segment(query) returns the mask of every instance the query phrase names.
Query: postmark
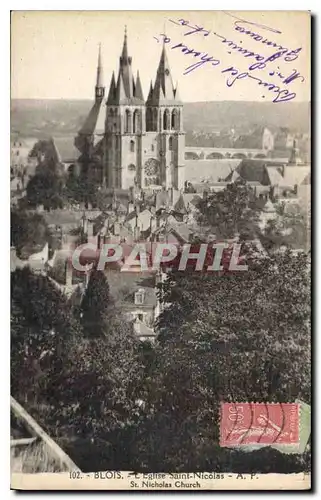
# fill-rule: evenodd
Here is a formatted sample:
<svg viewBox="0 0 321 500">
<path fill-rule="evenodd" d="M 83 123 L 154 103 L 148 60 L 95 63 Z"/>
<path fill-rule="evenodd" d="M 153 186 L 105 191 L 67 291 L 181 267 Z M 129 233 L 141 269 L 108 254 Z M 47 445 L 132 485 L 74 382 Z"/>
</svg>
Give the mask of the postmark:
<svg viewBox="0 0 321 500">
<path fill-rule="evenodd" d="M 299 444 L 299 403 L 222 403 L 221 408 L 220 431 L 220 445 L 223 447 L 240 447 L 250 445 L 268 445 L 277 444 L 288 445 Z"/>
</svg>

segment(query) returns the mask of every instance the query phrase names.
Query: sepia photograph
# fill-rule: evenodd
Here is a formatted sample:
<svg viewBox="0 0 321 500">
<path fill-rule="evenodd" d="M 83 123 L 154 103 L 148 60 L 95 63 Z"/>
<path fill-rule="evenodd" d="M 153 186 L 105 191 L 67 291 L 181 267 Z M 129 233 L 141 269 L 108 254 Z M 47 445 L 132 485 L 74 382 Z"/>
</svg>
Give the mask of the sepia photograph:
<svg viewBox="0 0 321 500">
<path fill-rule="evenodd" d="M 22 490 L 127 490 L 131 491 L 278 490 L 306 490 L 311 489 L 311 13 L 306 11 L 15 11 L 11 12 L 10 206 L 10 316 L 11 320 L 10 387 L 10 456 L 11 488 Z"/>
</svg>

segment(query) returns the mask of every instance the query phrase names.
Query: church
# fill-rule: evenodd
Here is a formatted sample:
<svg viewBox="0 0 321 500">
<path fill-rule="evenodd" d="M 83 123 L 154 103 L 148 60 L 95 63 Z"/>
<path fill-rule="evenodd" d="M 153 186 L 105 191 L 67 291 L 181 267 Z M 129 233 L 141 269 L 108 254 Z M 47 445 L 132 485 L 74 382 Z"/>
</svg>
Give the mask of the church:
<svg viewBox="0 0 321 500">
<path fill-rule="evenodd" d="M 75 140 L 75 145 L 80 155 L 80 161 L 83 172 L 88 178 L 102 186 L 110 188 L 128 190 L 132 185 L 142 189 L 157 190 L 164 188 L 184 189 L 184 173 L 185 134 L 183 128 L 183 104 L 179 96 L 178 89 L 174 87 L 165 46 L 163 46 L 154 84 L 151 82 L 147 100 L 144 99 L 139 72 L 134 76 L 132 65 L 132 58 L 129 54 L 127 33 L 125 28 L 124 42 L 119 62 L 119 69 L 117 78 L 112 74 L 108 95 L 105 90 L 101 57 L 101 48 L 99 48 L 97 75 L 95 90 L 95 101 Z"/>
</svg>

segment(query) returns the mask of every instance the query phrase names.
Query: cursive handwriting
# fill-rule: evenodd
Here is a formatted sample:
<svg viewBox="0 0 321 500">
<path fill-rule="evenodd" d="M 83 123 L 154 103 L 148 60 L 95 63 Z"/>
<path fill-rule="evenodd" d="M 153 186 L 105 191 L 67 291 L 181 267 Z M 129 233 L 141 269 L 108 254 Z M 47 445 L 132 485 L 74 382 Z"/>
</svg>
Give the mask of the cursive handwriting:
<svg viewBox="0 0 321 500">
<path fill-rule="evenodd" d="M 303 83 L 306 79 L 295 68 L 287 75 L 281 72 L 279 66 L 277 71 L 269 66 L 278 59 L 288 63 L 296 60 L 299 56 L 302 48 L 292 49 L 283 46 L 270 41 L 259 34 L 240 26 L 241 23 L 258 26 L 263 29 L 277 33 L 282 33 L 277 30 L 241 19 L 236 16 L 231 17 L 236 17 L 235 26 L 235 30 L 244 34 L 248 35 L 257 42 L 261 42 L 269 47 L 278 48 L 278 51 L 268 56 L 263 56 L 262 54 L 251 51 L 218 33 L 207 29 L 199 25 L 194 25 L 187 20 L 183 19 L 169 19 L 173 24 L 184 27 L 186 30 L 184 34 L 185 37 L 197 34 L 207 38 L 211 34 L 218 38 L 229 50 L 230 55 L 232 50 L 236 52 L 248 59 L 252 58 L 256 61 L 249 65 L 247 71 L 241 72 L 233 66 L 227 67 L 220 72 L 228 75 L 226 85 L 231 88 L 237 80 L 245 79 L 251 79 L 271 93 L 276 94 L 273 99 L 273 102 L 283 102 L 293 100 L 296 96 L 296 92 L 290 92 L 288 89 L 280 87 L 281 81 L 283 85 L 289 85 L 293 82 Z M 190 48 L 185 44 L 181 42 L 171 47 L 173 49 L 180 49 L 184 55 L 191 55 L 199 59 L 197 62 L 185 69 L 184 75 L 196 70 L 202 66 L 217 66 L 221 64 L 221 61 L 205 52 L 201 52 L 193 48 Z M 278 85 L 254 74 L 267 68 L 269 71 L 268 76 L 279 79 Z M 242 44 L 242 40 L 238 43 Z"/>
<path fill-rule="evenodd" d="M 270 92 L 277 93 L 272 102 L 283 102 L 292 100 L 296 97 L 296 93 L 290 91 L 286 89 L 282 89 L 277 85 L 273 83 L 264 81 L 258 77 L 254 76 L 248 72 L 244 72 L 240 73 L 238 69 L 237 69 L 232 66 L 221 71 L 221 73 L 230 73 L 230 77 L 227 78 L 226 84 L 229 88 L 233 86 L 237 80 L 241 80 L 247 78 L 254 80 L 261 86 L 265 88 Z"/>
<path fill-rule="evenodd" d="M 189 55 L 194 57 L 198 59 L 198 61 L 187 67 L 184 71 L 183 75 L 186 75 L 207 64 L 207 65 L 216 66 L 220 64 L 220 60 L 215 58 L 207 53 L 205 52 L 201 52 L 189 47 L 184 44 L 180 42 L 180 43 L 171 46 L 171 50 L 180 49 L 183 55 Z M 172 40 L 164 34 L 160 34 L 163 38 L 163 43 L 167 44 Z M 154 38 L 159 42 L 159 38 L 158 40 L 155 36 Z"/>
<path fill-rule="evenodd" d="M 176 21 L 172 19 L 168 20 L 177 25 L 186 27 L 190 30 L 183 35 L 188 36 L 196 34 L 202 34 L 205 38 L 211 34 L 222 40 L 220 41 L 231 49 L 236 51 L 245 57 L 254 57 L 256 61 L 262 61 L 267 58 L 261 54 L 256 53 L 238 45 L 233 40 L 229 40 L 224 36 L 216 32 L 210 31 L 201 26 L 196 25 L 194 26 L 190 25 L 189 20 L 180 19 Z M 269 41 L 267 39 L 263 40 L 255 39 L 254 36 L 264 38 L 257 34 L 238 26 L 236 26 L 236 30 L 246 34 L 250 34 L 255 41 L 261 41 L 267 45 L 279 49 L 278 53 L 280 57 L 284 57 L 284 61 L 291 62 L 297 59 L 302 49 L 301 47 L 294 49 L 289 49 Z"/>
<path fill-rule="evenodd" d="M 266 38 L 259 34 L 247 29 L 242 26 L 239 26 L 240 23 L 245 23 L 241 21 L 237 21 L 233 24 L 235 25 L 234 29 L 238 32 L 247 35 L 255 41 L 266 45 L 269 47 L 278 48 L 276 49 L 281 50 L 287 52 L 295 52 L 295 50 L 297 54 L 299 52 L 303 49 L 301 48 L 293 50 L 287 48 L 275 42 L 272 42 Z"/>
</svg>

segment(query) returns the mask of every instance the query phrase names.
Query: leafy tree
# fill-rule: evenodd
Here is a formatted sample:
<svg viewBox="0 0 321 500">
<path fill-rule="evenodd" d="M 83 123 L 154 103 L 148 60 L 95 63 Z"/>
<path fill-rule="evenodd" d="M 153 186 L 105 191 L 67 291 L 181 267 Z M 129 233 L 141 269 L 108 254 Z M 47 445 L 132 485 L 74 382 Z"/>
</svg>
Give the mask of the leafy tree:
<svg viewBox="0 0 321 500">
<path fill-rule="evenodd" d="M 81 305 L 82 313 L 82 321 L 85 334 L 89 337 L 98 337 L 102 336 L 106 326 L 108 310 L 110 305 L 110 298 L 108 281 L 103 271 L 97 270 L 95 267 L 91 273 L 88 285 Z"/>
<path fill-rule="evenodd" d="M 308 250 L 310 247 L 310 217 L 308 213 L 303 210 L 298 204 L 292 204 L 286 209 L 281 205 L 277 205 L 276 217 L 268 221 L 264 232 L 260 237 L 262 243 L 267 250 L 279 248 L 283 246 L 294 249 Z"/>
<path fill-rule="evenodd" d="M 219 406 L 221 401 L 292 402 L 297 397 L 310 402 L 310 388 L 309 276 L 307 270 L 307 258 L 305 254 L 296 255 L 288 252 L 265 258 L 252 258 L 247 272 L 231 273 L 209 273 L 172 271 L 162 287 L 162 292 L 167 304 L 159 320 L 159 342 L 153 374 L 149 379 L 149 388 L 145 397 L 145 419 L 138 431 L 136 455 L 141 459 L 141 466 L 151 466 L 150 459 L 158 470 L 206 470 L 210 467 L 226 467 L 230 471 L 234 460 L 239 460 L 233 451 L 223 450 L 219 447 Z M 305 466 L 292 458 L 280 457 L 281 465 L 288 472 Z M 266 471 L 266 450 L 262 450 L 250 467 Z M 243 470 L 248 466 L 243 454 Z"/>
<path fill-rule="evenodd" d="M 259 232 L 258 225 L 258 220 L 259 212 L 253 190 L 246 185 L 245 181 L 238 181 L 227 185 L 225 189 L 221 191 L 209 194 L 200 201 L 198 207 L 200 211 L 199 221 L 201 225 L 209 225 L 213 230 L 218 238 L 232 238 L 238 233 L 245 237 L 253 237 Z"/>
<path fill-rule="evenodd" d="M 43 168 L 34 175 L 29 181 L 26 188 L 26 195 L 28 202 L 31 207 L 35 207 L 42 204 L 46 210 L 61 208 L 63 208 L 64 202 L 64 181 L 62 176 L 57 172 L 49 168 Z"/>
<path fill-rule="evenodd" d="M 47 397 L 49 388 L 54 389 L 55 381 L 60 374 L 64 361 L 64 350 L 67 344 L 74 336 L 78 337 L 80 328 L 74 317 L 66 299 L 47 277 L 35 274 L 27 267 L 22 269 L 18 269 L 11 274 L 11 366 L 12 388 L 13 395 L 17 395 L 27 399 L 35 399 Z M 54 398 L 54 392 L 50 395 Z"/>
<path fill-rule="evenodd" d="M 44 218 L 41 214 L 33 213 L 35 214 L 29 214 L 25 211 L 13 210 L 11 213 L 11 245 L 15 246 L 18 255 L 20 255 L 23 250 L 38 251 L 50 240 L 51 236 L 50 236 L 47 224 Z"/>
</svg>

